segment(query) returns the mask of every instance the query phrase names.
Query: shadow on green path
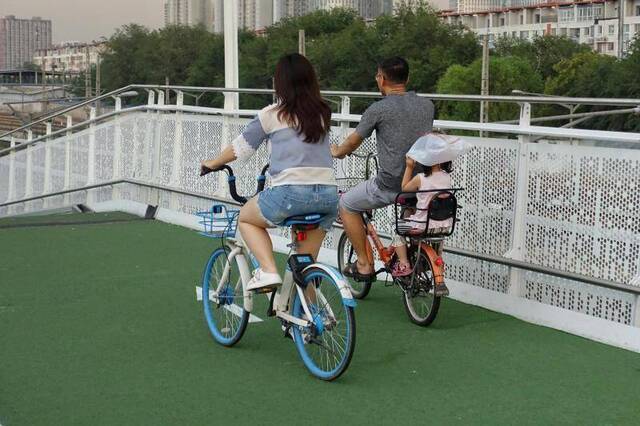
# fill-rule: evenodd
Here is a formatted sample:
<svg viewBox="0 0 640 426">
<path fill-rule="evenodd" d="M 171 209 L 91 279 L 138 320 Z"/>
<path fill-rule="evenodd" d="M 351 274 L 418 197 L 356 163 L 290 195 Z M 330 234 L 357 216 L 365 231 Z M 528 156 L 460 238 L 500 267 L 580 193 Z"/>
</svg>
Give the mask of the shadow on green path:
<svg viewBox="0 0 640 426">
<path fill-rule="evenodd" d="M 321 424 L 515 424 L 638 424 L 640 413 L 640 355 L 520 321 L 503 315 L 446 299 L 432 327 L 420 328 L 407 321 L 398 290 L 378 285 L 357 308 L 357 346 L 350 369 L 335 383 L 326 383 L 309 376 L 290 340 L 283 338 L 277 320 L 251 324 L 241 343 L 230 349 L 217 345 L 210 336 L 194 294 L 205 262 L 215 242 L 198 236 L 195 232 L 154 221 L 137 221 L 124 223 L 0 229 L 0 422 L 3 426 L 30 425 Z M 254 312 L 264 319 L 264 303 Z"/>
</svg>

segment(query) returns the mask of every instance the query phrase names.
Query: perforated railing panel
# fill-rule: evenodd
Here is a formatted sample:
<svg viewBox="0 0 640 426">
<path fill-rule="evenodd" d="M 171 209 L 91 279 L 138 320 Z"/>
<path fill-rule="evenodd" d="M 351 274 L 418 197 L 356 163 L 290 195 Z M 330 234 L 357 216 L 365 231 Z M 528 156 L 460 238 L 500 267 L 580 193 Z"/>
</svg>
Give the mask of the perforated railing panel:
<svg viewBox="0 0 640 426">
<path fill-rule="evenodd" d="M 523 260 L 548 267 L 640 286 L 640 150 L 542 143 L 522 144 L 514 139 L 466 137 L 473 148 L 454 163 L 453 186 L 465 188 L 457 196 L 462 207 L 456 233 L 446 242 L 447 246 L 500 256 L 509 256 L 513 245 L 519 157 L 526 160 L 525 173 L 524 228 Z M 13 169 L 13 200 L 90 184 L 89 163 L 93 164 L 93 184 L 120 178 L 130 178 L 191 192 L 228 197 L 226 178 L 215 173 L 201 179 L 198 175 L 200 160 L 216 157 L 244 128 L 250 119 L 181 113 L 128 113 L 70 136 L 64 136 L 35 146 L 0 158 L 0 202 L 7 200 L 9 193 L 9 174 Z M 633 324 L 634 295 L 535 273 L 522 271 L 517 289 L 510 288 L 510 268 L 478 260 L 446 254 L 448 278 L 502 293 L 511 292 L 524 298 L 624 324 Z M 36 200 L 0 208 L 0 215 L 16 214 L 92 201 L 105 201 L 118 198 L 153 204 L 190 214 L 210 207 L 210 202 L 202 198 L 156 190 L 129 184 L 125 184 Z M 269 147 L 266 142 L 248 162 L 232 164 L 237 174 L 238 192 L 249 197 L 255 192 L 257 174 L 269 160 Z M 364 179 L 366 159 L 353 156 L 333 163 L 339 181 L 341 190 L 347 190 Z M 394 230 L 393 208 L 376 211 L 376 225 L 380 233 L 392 234 Z M 335 125 L 330 136 L 332 143 L 339 143 L 353 130 Z M 325 239 L 324 246 L 335 249 L 342 230 L 337 228 Z M 358 153 L 375 152 L 375 134 L 359 148 Z M 280 235 L 289 236 L 288 229 L 280 229 Z M 370 160 L 371 174 L 375 174 L 374 163 Z M 49 152 L 48 177 L 46 161 L 48 148 Z M 27 180 L 28 157 L 30 174 Z"/>
<path fill-rule="evenodd" d="M 624 150 L 624 155 L 617 149 L 560 145 L 532 144 L 529 148 L 529 161 L 526 244 L 526 260 L 541 265 L 620 282 L 629 282 L 639 272 L 640 242 L 640 150 Z"/>
</svg>

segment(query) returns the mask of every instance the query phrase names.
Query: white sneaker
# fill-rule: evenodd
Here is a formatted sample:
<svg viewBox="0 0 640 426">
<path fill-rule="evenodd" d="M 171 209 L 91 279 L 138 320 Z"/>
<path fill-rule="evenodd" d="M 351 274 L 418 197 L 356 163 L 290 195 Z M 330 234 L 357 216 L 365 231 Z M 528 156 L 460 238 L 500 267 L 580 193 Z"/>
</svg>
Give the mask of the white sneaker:
<svg viewBox="0 0 640 426">
<path fill-rule="evenodd" d="M 253 278 L 248 282 L 247 286 L 247 290 L 254 291 L 274 287 L 279 286 L 282 282 L 282 281 L 278 273 L 271 273 L 265 272 L 259 268 L 254 271 Z"/>
</svg>

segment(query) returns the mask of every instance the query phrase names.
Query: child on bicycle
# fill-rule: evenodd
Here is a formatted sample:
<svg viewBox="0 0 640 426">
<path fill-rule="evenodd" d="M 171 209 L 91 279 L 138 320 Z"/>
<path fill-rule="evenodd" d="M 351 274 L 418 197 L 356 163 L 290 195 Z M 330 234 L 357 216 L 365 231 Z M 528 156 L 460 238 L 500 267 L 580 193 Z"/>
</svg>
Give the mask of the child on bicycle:
<svg viewBox="0 0 640 426">
<path fill-rule="evenodd" d="M 462 153 L 466 148 L 461 139 L 437 134 L 431 133 L 419 138 L 407 154 L 405 170 L 402 181 L 402 192 L 441 190 L 452 188 L 452 182 L 450 174 L 452 170 L 452 160 Z M 416 194 L 417 201 L 415 213 L 399 221 L 397 230 L 405 234 L 420 234 L 424 232 L 427 225 L 428 208 L 429 204 L 438 191 L 432 192 L 420 192 Z M 392 244 L 395 248 L 398 259 L 392 270 L 392 276 L 399 277 L 410 275 L 413 271 L 408 258 L 405 238 L 399 235 L 395 235 Z M 429 233 L 439 234 L 447 231 L 452 225 L 452 219 L 447 219 L 442 221 L 428 220 Z M 443 284 L 435 289 L 437 296 L 448 295 L 448 289 Z M 417 162 L 423 167 L 423 173 L 414 174 Z"/>
</svg>

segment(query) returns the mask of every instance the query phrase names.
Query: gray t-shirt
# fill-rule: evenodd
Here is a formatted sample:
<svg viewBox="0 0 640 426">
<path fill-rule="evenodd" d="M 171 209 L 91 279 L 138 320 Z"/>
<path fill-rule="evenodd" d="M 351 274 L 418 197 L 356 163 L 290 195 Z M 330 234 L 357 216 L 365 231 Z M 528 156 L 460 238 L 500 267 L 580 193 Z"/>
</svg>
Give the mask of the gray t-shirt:
<svg viewBox="0 0 640 426">
<path fill-rule="evenodd" d="M 365 111 L 355 132 L 364 139 L 370 137 L 374 129 L 376 130 L 378 160 L 380 169 L 376 178 L 376 184 L 382 189 L 397 192 L 401 191 L 401 184 L 406 162 L 406 154 L 419 137 L 432 130 L 435 110 L 433 103 L 427 98 L 417 96 L 414 91 L 403 94 L 395 94 L 386 96 L 381 100 L 374 103 Z"/>
</svg>

